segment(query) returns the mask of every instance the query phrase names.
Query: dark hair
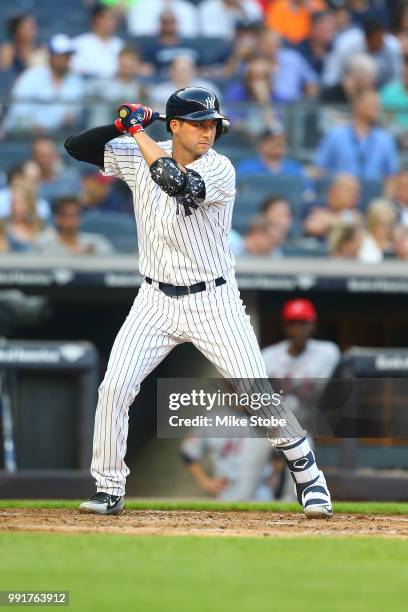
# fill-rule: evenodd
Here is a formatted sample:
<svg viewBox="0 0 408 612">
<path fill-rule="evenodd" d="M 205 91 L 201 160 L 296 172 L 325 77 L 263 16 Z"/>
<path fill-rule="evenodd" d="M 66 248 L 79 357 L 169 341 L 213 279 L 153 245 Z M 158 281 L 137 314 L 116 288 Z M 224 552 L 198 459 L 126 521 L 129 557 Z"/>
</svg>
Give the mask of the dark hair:
<svg viewBox="0 0 408 612">
<path fill-rule="evenodd" d="M 91 21 L 103 14 L 103 13 L 107 11 L 111 11 L 111 8 L 108 6 L 103 4 L 97 3 L 92 7 L 90 11 L 90 15 Z"/>
<path fill-rule="evenodd" d="M 78 209 L 81 206 L 78 197 L 74 195 L 65 195 L 67 196 L 62 196 L 56 199 L 54 204 L 53 211 L 54 215 L 56 215 L 60 213 L 63 208 L 67 205 L 75 205 Z"/>
<path fill-rule="evenodd" d="M 363 25 L 363 30 L 366 37 L 369 37 L 372 33 L 385 32 L 386 29 L 384 25 L 377 17 L 373 16 L 369 16 L 364 20 Z"/>
<path fill-rule="evenodd" d="M 314 25 L 320 21 L 321 20 L 331 15 L 332 14 L 330 11 L 326 10 L 320 10 L 322 11 L 317 11 L 312 13 L 311 17 L 312 25 Z"/>
<path fill-rule="evenodd" d="M 21 23 L 27 18 L 29 18 L 33 16 L 29 13 L 20 13 L 9 18 L 7 22 L 7 30 L 9 35 L 14 38 Z"/>
<path fill-rule="evenodd" d="M 140 57 L 140 53 L 139 49 L 135 46 L 130 44 L 126 44 L 120 51 L 118 55 L 122 56 L 126 54 L 131 54 L 135 56 L 136 57 Z"/>
<path fill-rule="evenodd" d="M 269 209 L 274 207 L 277 203 L 283 201 L 287 203 L 290 209 L 291 205 L 288 199 L 283 195 L 273 195 L 269 197 L 262 203 L 261 209 L 260 209 L 262 213 L 266 213 Z"/>
<path fill-rule="evenodd" d="M 22 164 L 18 164 L 8 169 L 6 173 L 7 179 L 7 184 L 10 184 L 13 179 L 14 178 L 19 175 L 22 175 L 24 172 L 24 168 Z"/>
</svg>

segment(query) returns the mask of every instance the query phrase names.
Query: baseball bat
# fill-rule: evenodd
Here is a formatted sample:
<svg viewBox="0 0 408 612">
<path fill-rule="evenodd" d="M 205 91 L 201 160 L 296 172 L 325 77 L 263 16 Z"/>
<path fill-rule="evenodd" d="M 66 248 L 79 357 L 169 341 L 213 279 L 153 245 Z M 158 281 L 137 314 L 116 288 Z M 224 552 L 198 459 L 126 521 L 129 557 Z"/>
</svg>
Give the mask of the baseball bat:
<svg viewBox="0 0 408 612">
<path fill-rule="evenodd" d="M 120 119 L 124 119 L 129 115 L 130 111 L 128 106 L 124 105 L 120 107 L 119 106 L 118 113 Z M 160 114 L 159 116 L 159 120 L 164 121 L 166 121 L 166 117 L 164 114 Z"/>
</svg>

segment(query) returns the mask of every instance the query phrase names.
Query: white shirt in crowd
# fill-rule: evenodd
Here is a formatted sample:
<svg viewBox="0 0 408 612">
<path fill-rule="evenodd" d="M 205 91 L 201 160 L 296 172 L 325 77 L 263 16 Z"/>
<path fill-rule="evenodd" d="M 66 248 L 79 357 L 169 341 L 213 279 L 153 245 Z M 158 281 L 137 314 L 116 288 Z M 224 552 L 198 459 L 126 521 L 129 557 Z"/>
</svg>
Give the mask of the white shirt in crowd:
<svg viewBox="0 0 408 612">
<path fill-rule="evenodd" d="M 358 255 L 358 260 L 364 263 L 377 263 L 382 262 L 384 257 L 382 251 L 379 247 L 377 243 L 371 235 L 367 233 L 365 233 L 362 240 Z"/>
<path fill-rule="evenodd" d="M 306 379 L 328 379 L 332 374 L 340 358 L 340 351 L 336 344 L 332 342 L 313 339 L 309 339 L 303 352 L 296 356 L 291 355 L 289 352 L 290 341 L 286 340 L 270 346 L 263 349 L 262 353 L 266 366 L 267 373 L 269 378 L 292 379 L 298 379 L 303 381 Z"/>
<path fill-rule="evenodd" d="M 199 20 L 201 28 L 200 35 L 207 37 L 218 37 L 230 40 L 234 37 L 237 23 L 242 21 L 251 22 L 262 22 L 263 17 L 262 10 L 259 3 L 255 0 L 240 0 L 240 9 L 228 5 L 222 0 L 205 0 L 198 6 Z"/>
<path fill-rule="evenodd" d="M 0 219 L 4 219 L 10 217 L 12 206 L 12 193 L 9 187 L 4 188 L 0 189 Z M 37 213 L 41 220 L 45 221 L 49 221 L 51 217 L 51 209 L 49 203 L 46 199 L 39 197 L 37 200 L 36 205 Z"/>
<path fill-rule="evenodd" d="M 322 81 L 325 86 L 331 86 L 339 83 L 352 57 L 361 53 L 369 53 L 363 31 L 359 28 L 351 28 L 338 36 L 332 51 L 327 57 L 325 62 L 325 66 L 322 77 Z M 399 80 L 402 74 L 402 54 L 401 45 L 398 39 L 392 34 L 385 34 L 383 48 L 376 53 L 369 54 L 374 60 L 377 66 L 378 72 L 378 84 L 382 85 L 392 80 Z"/>
<path fill-rule="evenodd" d="M 78 74 L 102 78 L 108 78 L 113 77 L 117 70 L 117 63 L 118 55 L 125 43 L 118 37 L 113 36 L 108 39 L 103 39 L 92 32 L 88 32 L 74 38 L 73 41 L 76 51 L 72 58 L 71 65 L 72 70 Z"/>
<path fill-rule="evenodd" d="M 41 66 L 25 70 L 16 81 L 11 92 L 12 103 L 4 122 L 4 131 L 20 131 L 28 128 L 32 130 L 37 126 L 49 131 L 62 128 L 68 119 L 71 124 L 81 112 L 81 102 L 85 91 L 81 77 L 70 72 L 65 75 L 60 84 L 56 85 L 49 66 Z"/>
<path fill-rule="evenodd" d="M 181 37 L 192 38 L 199 34 L 198 29 L 198 21 L 197 8 L 192 4 L 184 0 L 140 0 L 129 7 L 127 17 L 127 21 L 129 33 L 135 36 L 155 36 L 159 33 L 160 25 L 160 16 L 163 11 L 170 10 L 175 15 L 178 25 L 178 30 Z"/>
</svg>

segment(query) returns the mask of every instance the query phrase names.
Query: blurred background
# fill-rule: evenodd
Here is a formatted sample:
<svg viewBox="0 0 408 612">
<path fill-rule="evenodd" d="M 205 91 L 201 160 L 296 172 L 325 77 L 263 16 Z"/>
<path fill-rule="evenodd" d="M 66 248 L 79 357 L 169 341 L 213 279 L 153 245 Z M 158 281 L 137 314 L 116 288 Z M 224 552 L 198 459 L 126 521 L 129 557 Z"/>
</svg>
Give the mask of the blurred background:
<svg viewBox="0 0 408 612">
<path fill-rule="evenodd" d="M 88 473 L 97 387 L 103 375 L 112 343 L 142 281 L 137 271 L 137 238 L 131 193 L 126 185 L 68 157 L 62 146 L 67 135 L 113 121 L 119 103 L 138 100 L 163 113 L 169 94 L 190 84 L 213 89 L 233 127 L 216 145 L 217 151 L 229 156 L 237 171 L 237 194 L 229 245 L 237 258 L 237 278 L 272 377 L 284 382 L 297 410 L 316 407 L 325 389 L 315 379 L 343 378 L 376 379 L 347 404 L 347 425 L 334 436 L 321 436 L 313 442 L 337 499 L 408 499 L 407 415 L 405 381 L 408 364 L 408 2 L 395 0 L 146 0 L 66 0 L 57 6 L 53 0 L 17 0 L 0 2 L 0 337 L 1 432 L 0 497 L 86 496 L 93 488 Z M 127 462 L 132 471 L 128 484 L 128 495 L 171 497 L 210 496 L 233 500 L 237 488 L 232 487 L 257 451 L 264 462 L 263 480 L 250 487 L 249 499 L 293 499 L 292 489 L 278 458 L 248 444 L 200 442 L 192 436 L 184 442 L 156 438 L 156 377 L 217 376 L 199 352 L 187 345 L 178 347 L 145 382 L 131 410 Z M 148 130 L 159 141 L 169 137 L 160 121 Z M 293 299 L 303 303 L 302 319 L 288 305 Z M 344 405 L 328 406 L 341 416 Z"/>
</svg>

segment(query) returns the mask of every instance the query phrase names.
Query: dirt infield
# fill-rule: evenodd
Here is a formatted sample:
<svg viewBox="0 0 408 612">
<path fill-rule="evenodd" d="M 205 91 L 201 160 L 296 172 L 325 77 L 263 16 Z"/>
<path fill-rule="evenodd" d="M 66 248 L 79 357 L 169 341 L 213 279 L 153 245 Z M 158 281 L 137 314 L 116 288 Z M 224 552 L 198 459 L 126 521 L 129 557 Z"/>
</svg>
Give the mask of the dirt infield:
<svg viewBox="0 0 408 612">
<path fill-rule="evenodd" d="M 358 535 L 408 538 L 408 516 L 396 516 L 349 514 L 335 514 L 331 520 L 308 520 L 300 513 L 243 512 L 223 511 L 216 512 L 175 510 L 171 511 L 128 510 L 118 516 L 100 516 L 81 514 L 76 510 L 66 509 L 0 509 L 0 531 L 31 531 L 75 533 L 110 533 L 132 535 L 145 534 L 168 535 L 235 536 L 251 536 L 258 537 L 324 535 L 337 536 Z"/>
</svg>

